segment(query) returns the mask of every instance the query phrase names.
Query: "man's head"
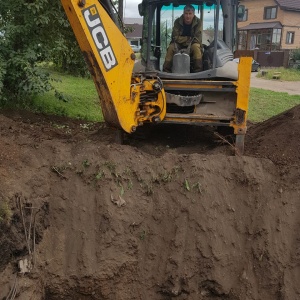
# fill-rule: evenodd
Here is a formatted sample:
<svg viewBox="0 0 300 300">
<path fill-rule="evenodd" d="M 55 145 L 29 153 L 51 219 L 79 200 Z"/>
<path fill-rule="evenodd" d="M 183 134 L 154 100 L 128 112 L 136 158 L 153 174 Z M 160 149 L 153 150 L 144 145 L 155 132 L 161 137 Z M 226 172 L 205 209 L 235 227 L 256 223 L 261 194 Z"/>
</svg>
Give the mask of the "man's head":
<svg viewBox="0 0 300 300">
<path fill-rule="evenodd" d="M 188 4 L 184 7 L 183 18 L 185 24 L 190 25 L 192 23 L 195 13 L 195 9 L 192 5 Z"/>
</svg>

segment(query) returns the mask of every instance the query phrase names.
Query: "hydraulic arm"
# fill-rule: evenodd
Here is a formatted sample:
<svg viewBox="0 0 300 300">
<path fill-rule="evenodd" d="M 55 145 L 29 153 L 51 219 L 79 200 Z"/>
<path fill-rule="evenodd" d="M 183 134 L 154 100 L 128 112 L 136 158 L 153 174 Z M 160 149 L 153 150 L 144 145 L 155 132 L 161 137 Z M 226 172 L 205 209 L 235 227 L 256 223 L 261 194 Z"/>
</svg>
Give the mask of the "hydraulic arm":
<svg viewBox="0 0 300 300">
<path fill-rule="evenodd" d="M 132 76 L 133 67 L 135 62 L 135 55 L 123 33 L 112 18 L 112 10 L 107 10 L 107 1 L 104 2 L 92 0 L 62 0 L 63 6 L 92 75 L 99 95 L 102 110 L 105 121 L 110 125 L 114 127 L 120 128 L 129 133 L 135 131 L 136 127 L 140 125 L 144 122 L 155 122 L 163 119 L 166 112 L 164 91 L 163 91 L 161 82 L 154 76 L 146 77 L 141 75 L 136 77 Z"/>
</svg>

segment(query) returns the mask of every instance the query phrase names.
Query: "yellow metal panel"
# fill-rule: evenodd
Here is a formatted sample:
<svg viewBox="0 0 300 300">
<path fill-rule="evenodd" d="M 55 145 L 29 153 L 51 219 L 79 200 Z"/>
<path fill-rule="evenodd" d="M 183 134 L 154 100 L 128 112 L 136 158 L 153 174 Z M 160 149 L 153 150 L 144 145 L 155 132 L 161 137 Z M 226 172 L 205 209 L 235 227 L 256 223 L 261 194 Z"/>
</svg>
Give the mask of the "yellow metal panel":
<svg viewBox="0 0 300 300">
<path fill-rule="evenodd" d="M 235 118 L 232 124 L 234 129 L 234 133 L 238 135 L 245 135 L 247 128 L 247 120 L 249 105 L 250 80 L 251 75 L 252 57 L 241 57 L 239 62 L 238 69 L 239 77 L 237 83 L 236 82 L 237 87 L 236 91 L 237 95 L 237 100 Z"/>
<path fill-rule="evenodd" d="M 139 97 L 131 99 L 130 85 L 135 56 L 128 42 L 122 33 L 98 1 L 87 0 L 85 6 L 80 8 L 78 0 L 62 0 L 62 3 L 81 49 L 87 61 L 97 89 L 100 97 L 101 105 L 104 117 L 107 122 L 113 126 L 122 127 L 125 131 L 130 132 L 138 125 L 134 115 L 139 105 Z"/>
<path fill-rule="evenodd" d="M 241 57 L 238 68 L 239 72 L 239 76 L 237 84 L 237 108 L 246 111 L 246 116 L 247 118 L 249 101 L 250 81 L 251 71 L 252 57 Z"/>
</svg>

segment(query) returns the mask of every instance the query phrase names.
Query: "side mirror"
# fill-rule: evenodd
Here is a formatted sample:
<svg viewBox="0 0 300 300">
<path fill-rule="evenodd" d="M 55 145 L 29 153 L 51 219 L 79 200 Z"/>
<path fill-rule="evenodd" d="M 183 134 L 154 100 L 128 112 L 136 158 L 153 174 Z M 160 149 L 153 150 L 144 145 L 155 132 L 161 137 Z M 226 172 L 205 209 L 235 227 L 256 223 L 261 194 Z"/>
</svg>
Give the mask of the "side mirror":
<svg viewBox="0 0 300 300">
<path fill-rule="evenodd" d="M 179 3 L 178 0 L 174 0 L 176 1 L 173 1 L 173 6 L 175 7 L 179 7 Z"/>
<path fill-rule="evenodd" d="M 239 20 L 243 19 L 245 12 L 245 7 L 244 5 L 240 5 L 238 8 L 237 16 Z"/>
<path fill-rule="evenodd" d="M 145 14 L 144 9 L 143 3 L 139 3 L 141 4 L 138 4 L 138 8 L 139 14 L 140 16 L 144 16 L 144 12 Z"/>
</svg>

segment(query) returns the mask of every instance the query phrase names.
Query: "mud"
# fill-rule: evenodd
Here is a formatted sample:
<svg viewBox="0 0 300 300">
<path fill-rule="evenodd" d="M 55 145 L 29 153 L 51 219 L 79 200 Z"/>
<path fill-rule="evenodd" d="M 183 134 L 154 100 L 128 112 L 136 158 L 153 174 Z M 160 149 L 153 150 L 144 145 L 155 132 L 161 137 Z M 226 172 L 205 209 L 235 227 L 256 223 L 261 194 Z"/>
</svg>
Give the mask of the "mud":
<svg viewBox="0 0 300 300">
<path fill-rule="evenodd" d="M 234 156 L 232 147 L 214 134 L 213 128 L 166 126 L 144 129 L 126 138 L 123 145 L 115 143 L 116 132 L 102 124 L 94 124 L 62 118 L 18 112 L 2 111 L 0 117 L 1 142 L 0 147 L 0 215 L 2 219 L 0 223 L 0 299 L 116 299 L 120 300 L 147 299 L 242 299 L 285 299 L 292 300 L 300 298 L 300 235 L 299 138 L 300 106 L 264 122 L 250 127 L 246 139 L 246 151 L 243 157 Z"/>
</svg>

